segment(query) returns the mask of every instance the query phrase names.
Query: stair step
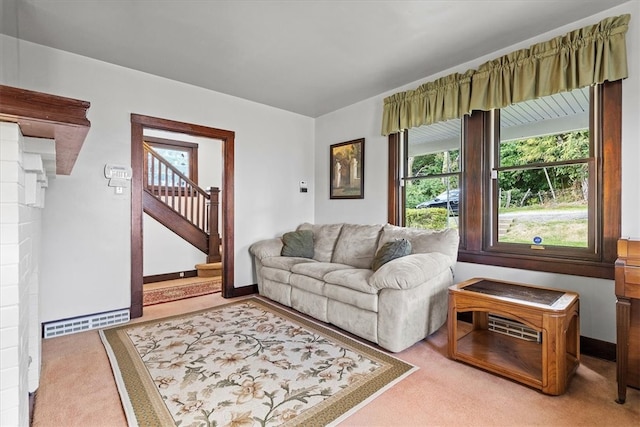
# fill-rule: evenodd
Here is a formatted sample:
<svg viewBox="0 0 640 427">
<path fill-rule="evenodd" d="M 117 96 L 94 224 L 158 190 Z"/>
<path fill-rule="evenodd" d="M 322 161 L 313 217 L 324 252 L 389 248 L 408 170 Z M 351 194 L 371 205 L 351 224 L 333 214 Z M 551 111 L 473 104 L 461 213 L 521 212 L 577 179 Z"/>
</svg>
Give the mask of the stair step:
<svg viewBox="0 0 640 427">
<path fill-rule="evenodd" d="M 211 277 L 220 276 L 222 273 L 222 262 L 217 262 L 215 263 L 210 263 L 196 264 L 195 267 L 197 269 L 197 273 L 198 277 Z"/>
</svg>

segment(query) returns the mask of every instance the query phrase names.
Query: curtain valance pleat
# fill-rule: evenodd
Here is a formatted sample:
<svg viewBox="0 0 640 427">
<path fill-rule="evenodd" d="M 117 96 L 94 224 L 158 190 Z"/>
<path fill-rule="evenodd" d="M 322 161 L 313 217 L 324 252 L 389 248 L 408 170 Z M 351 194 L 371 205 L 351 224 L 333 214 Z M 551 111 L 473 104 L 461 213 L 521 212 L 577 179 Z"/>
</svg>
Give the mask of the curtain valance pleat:
<svg viewBox="0 0 640 427">
<path fill-rule="evenodd" d="M 472 70 L 464 74 L 456 73 L 422 85 L 415 90 L 398 93 L 384 99 L 383 122 L 383 134 L 387 135 L 400 130 L 460 117 L 469 110 Z"/>
<path fill-rule="evenodd" d="M 482 64 L 477 70 L 470 70 L 463 74 L 456 73 L 422 85 L 415 90 L 397 93 L 384 99 L 382 127 L 383 135 L 414 127 L 460 117 L 474 110 L 487 110 L 504 107 L 511 104 L 603 82 L 627 78 L 626 35 L 630 14 L 615 17 L 607 18 L 594 25 L 588 26 L 544 42 L 536 44 L 527 49 L 519 50 Z"/>
</svg>

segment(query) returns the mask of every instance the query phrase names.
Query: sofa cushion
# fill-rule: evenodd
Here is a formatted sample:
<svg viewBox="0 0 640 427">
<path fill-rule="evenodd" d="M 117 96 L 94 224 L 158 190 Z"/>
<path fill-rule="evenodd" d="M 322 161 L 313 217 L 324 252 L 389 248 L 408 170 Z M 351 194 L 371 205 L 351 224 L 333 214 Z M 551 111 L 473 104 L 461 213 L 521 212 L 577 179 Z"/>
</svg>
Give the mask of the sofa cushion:
<svg viewBox="0 0 640 427">
<path fill-rule="evenodd" d="M 372 294 L 376 294 L 378 291 L 369 284 L 369 279 L 373 273 L 373 271 L 369 269 L 360 269 L 350 268 L 335 271 L 328 273 L 324 276 L 324 281 L 328 284 L 332 284 L 355 290 L 363 293 Z"/>
<path fill-rule="evenodd" d="M 324 288 L 327 284 L 322 280 L 321 280 L 304 275 L 300 274 L 292 273 L 289 279 L 289 283 L 293 289 L 297 288 L 306 292 L 312 294 L 324 297 Z"/>
<path fill-rule="evenodd" d="M 312 230 L 314 238 L 314 252 L 313 259 L 320 262 L 331 262 L 336 242 L 342 228 L 343 224 L 314 224 L 304 223 L 299 226 L 297 230 Z"/>
<path fill-rule="evenodd" d="M 389 224 L 386 224 L 382 230 L 378 246 L 378 248 L 390 241 L 400 239 L 406 239 L 412 244 L 412 254 L 421 253 L 439 252 L 448 256 L 454 263 L 457 259 L 459 242 L 459 235 L 457 229 L 452 228 L 443 230 L 430 230 L 401 227 Z"/>
<path fill-rule="evenodd" d="M 298 230 L 286 233 L 282 236 L 283 246 L 281 251 L 281 255 L 287 257 L 292 257 L 313 258 L 314 250 L 313 232 L 310 230 Z"/>
<path fill-rule="evenodd" d="M 372 268 L 375 272 L 383 265 L 392 260 L 411 254 L 412 246 L 408 240 L 404 239 L 400 239 L 398 240 L 394 240 L 384 243 L 377 251 L 372 263 Z"/>
<path fill-rule="evenodd" d="M 317 262 L 311 259 L 303 258 L 289 257 L 276 256 L 262 259 L 262 266 L 276 268 L 287 271 L 291 271 L 293 266 L 302 263 L 312 263 Z"/>
<path fill-rule="evenodd" d="M 262 267 L 262 274 L 263 278 L 269 280 L 286 284 L 289 284 L 289 280 L 292 272 L 278 268 L 266 267 Z"/>
<path fill-rule="evenodd" d="M 291 271 L 294 273 L 310 277 L 316 279 L 320 280 L 324 280 L 324 276 L 328 273 L 338 270 L 347 269 L 351 269 L 352 267 L 348 265 L 340 264 L 336 263 L 314 262 L 309 263 L 300 263 L 292 266 Z"/>
<path fill-rule="evenodd" d="M 342 228 L 333 255 L 332 262 L 337 263 L 350 265 L 357 268 L 361 268 L 370 269 L 376 252 L 380 233 L 382 225 L 367 225 L 345 224 Z"/>
</svg>

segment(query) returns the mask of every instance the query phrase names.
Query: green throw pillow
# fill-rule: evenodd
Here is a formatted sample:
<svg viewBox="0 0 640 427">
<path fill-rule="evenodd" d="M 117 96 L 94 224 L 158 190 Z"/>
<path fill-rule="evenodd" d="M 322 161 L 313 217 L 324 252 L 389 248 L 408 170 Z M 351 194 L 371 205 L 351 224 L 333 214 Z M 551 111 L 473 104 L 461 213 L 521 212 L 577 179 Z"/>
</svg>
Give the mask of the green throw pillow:
<svg viewBox="0 0 640 427">
<path fill-rule="evenodd" d="M 282 256 L 292 257 L 313 258 L 314 254 L 313 230 L 300 230 L 298 231 L 290 232 L 286 233 L 281 237 L 284 245 L 281 252 Z"/>
<path fill-rule="evenodd" d="M 411 244 L 407 239 L 400 239 L 398 240 L 390 241 L 382 245 L 376 253 L 372 263 L 372 269 L 376 271 L 385 264 L 390 261 L 410 254 L 412 249 Z"/>
</svg>

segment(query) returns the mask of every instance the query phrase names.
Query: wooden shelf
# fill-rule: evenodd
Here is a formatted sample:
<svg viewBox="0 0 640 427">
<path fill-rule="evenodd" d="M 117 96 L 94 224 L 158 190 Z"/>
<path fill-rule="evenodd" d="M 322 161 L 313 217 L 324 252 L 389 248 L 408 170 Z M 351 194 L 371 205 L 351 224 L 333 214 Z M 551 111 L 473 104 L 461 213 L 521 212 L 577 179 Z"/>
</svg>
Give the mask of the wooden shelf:
<svg viewBox="0 0 640 427">
<path fill-rule="evenodd" d="M 0 121 L 18 123 L 23 136 L 51 139 L 55 141 L 56 163 L 56 174 L 63 175 L 70 175 L 90 127 L 90 122 L 86 116 L 87 111 L 90 106 L 89 102 L 38 92 L 12 87 L 0 85 Z"/>
<path fill-rule="evenodd" d="M 458 346 L 457 359 L 466 362 L 471 362 L 476 366 L 530 385 L 540 389 L 542 385 L 542 348 L 540 344 L 508 336 L 488 330 L 473 330 L 458 340 Z"/>
</svg>

